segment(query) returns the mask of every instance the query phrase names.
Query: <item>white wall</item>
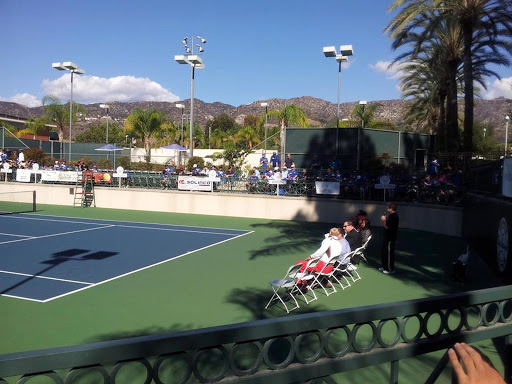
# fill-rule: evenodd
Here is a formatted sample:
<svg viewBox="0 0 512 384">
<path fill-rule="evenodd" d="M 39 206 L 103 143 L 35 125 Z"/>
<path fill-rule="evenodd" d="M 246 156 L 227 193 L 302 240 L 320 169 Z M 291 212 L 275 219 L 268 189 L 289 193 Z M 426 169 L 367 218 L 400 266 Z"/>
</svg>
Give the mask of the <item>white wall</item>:
<svg viewBox="0 0 512 384">
<path fill-rule="evenodd" d="M 386 209 L 386 202 L 368 202 L 333 199 L 315 199 L 303 197 L 295 197 L 264 195 L 252 195 L 202 192 L 132 189 L 109 187 L 95 187 L 96 207 L 106 208 L 169 212 L 239 217 L 305 221 L 315 221 L 331 223 L 339 223 L 353 216 L 361 209 L 366 210 L 373 225 L 380 225 L 380 216 Z M 421 204 L 399 204 L 400 227 L 421 230 L 461 237 L 462 209 L 458 208 L 425 205 Z M 72 186 L 0 182 L 0 191 L 36 190 L 38 203 L 73 206 Z"/>
</svg>

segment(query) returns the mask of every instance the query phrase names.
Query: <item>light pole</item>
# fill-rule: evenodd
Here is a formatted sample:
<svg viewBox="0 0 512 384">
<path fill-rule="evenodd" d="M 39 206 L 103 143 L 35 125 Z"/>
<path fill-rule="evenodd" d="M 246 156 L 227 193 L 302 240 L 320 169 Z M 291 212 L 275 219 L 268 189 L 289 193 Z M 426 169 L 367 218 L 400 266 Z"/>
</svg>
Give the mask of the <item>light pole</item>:
<svg viewBox="0 0 512 384">
<path fill-rule="evenodd" d="M 367 101 L 363 100 L 359 101 L 359 103 L 362 109 L 361 118 L 361 126 L 358 130 L 357 145 L 357 159 L 356 170 L 359 171 L 360 169 L 361 149 L 361 145 L 364 126 L 364 114 L 365 106 L 367 105 Z"/>
<path fill-rule="evenodd" d="M 202 45 L 206 43 L 206 39 L 199 36 L 192 36 L 191 40 L 192 40 L 191 49 L 188 45 L 188 37 L 185 37 L 182 41 L 187 55 L 175 55 L 174 60 L 180 64 L 187 64 L 191 66 L 190 111 L 190 157 L 193 157 L 193 150 L 194 144 L 193 140 L 194 120 L 194 88 L 195 72 L 195 68 L 204 69 L 204 65 L 202 59 L 199 55 L 193 53 L 196 46 L 198 49 L 199 54 L 205 51 L 201 44 L 194 44 L 194 39 L 200 40 Z"/>
<path fill-rule="evenodd" d="M 323 52 L 326 57 L 334 57 L 338 63 L 338 77 L 337 100 L 337 128 L 339 128 L 340 116 L 340 103 L 341 81 L 341 64 L 344 62 L 348 62 L 348 56 L 353 55 L 352 45 L 341 45 L 340 48 L 340 54 L 337 53 L 335 46 L 329 46 L 323 47 Z"/>
<path fill-rule="evenodd" d="M 106 129 L 106 144 L 110 143 L 109 142 L 109 105 L 107 104 L 100 104 L 100 108 L 105 109 L 106 111 L 107 122 Z"/>
<path fill-rule="evenodd" d="M 506 157 L 507 155 L 508 137 L 508 130 L 509 126 L 510 116 L 506 115 L 505 118 L 506 123 L 505 136 L 505 152 L 504 156 Z"/>
<path fill-rule="evenodd" d="M 73 114 L 72 110 L 73 100 L 73 76 L 76 72 L 76 74 L 84 74 L 85 71 L 72 62 L 55 62 L 57 63 L 52 63 L 52 67 L 56 69 L 61 71 L 66 70 L 70 71 L 71 75 L 71 85 L 70 108 L 70 112 L 69 135 L 69 156 L 68 165 L 71 165 L 71 155 L 72 127 Z"/>
<path fill-rule="evenodd" d="M 181 113 L 181 138 L 180 145 L 183 146 L 184 134 L 184 124 L 183 120 L 185 104 L 176 104 L 175 107 L 180 109 Z"/>
<path fill-rule="evenodd" d="M 267 135 L 268 129 L 267 125 L 268 117 L 268 103 L 266 102 L 262 102 L 260 105 L 265 108 L 265 128 L 264 126 L 265 134 L 265 140 L 264 138 L 265 143 L 264 145 L 265 155 L 267 152 Z"/>
</svg>

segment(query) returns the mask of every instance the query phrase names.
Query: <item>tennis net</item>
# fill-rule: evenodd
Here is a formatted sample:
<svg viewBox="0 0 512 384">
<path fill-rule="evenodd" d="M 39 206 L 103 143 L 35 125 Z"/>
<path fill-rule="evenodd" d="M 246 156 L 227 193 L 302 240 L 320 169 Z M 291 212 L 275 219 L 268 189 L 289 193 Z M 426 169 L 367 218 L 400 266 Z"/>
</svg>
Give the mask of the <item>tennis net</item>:
<svg viewBox="0 0 512 384">
<path fill-rule="evenodd" d="M 0 214 L 24 213 L 29 212 L 36 212 L 36 191 L 11 191 L 9 192 L 0 192 Z"/>
</svg>

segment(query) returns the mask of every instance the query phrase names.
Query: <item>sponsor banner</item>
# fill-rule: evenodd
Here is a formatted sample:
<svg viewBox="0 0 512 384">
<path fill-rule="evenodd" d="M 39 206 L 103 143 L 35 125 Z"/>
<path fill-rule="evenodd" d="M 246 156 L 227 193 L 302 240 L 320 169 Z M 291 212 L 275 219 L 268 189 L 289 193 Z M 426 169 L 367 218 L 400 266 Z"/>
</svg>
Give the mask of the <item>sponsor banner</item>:
<svg viewBox="0 0 512 384">
<path fill-rule="evenodd" d="M 505 158 L 503 164 L 503 171 L 502 188 L 502 192 L 503 196 L 508 197 L 512 197 L 512 158 Z"/>
<path fill-rule="evenodd" d="M 21 182 L 29 183 L 30 181 L 32 171 L 28 169 L 17 169 L 16 174 L 16 181 Z"/>
<path fill-rule="evenodd" d="M 337 182 L 315 181 L 316 193 L 316 194 L 331 195 L 339 195 L 340 193 L 340 184 L 341 183 Z"/>
<path fill-rule="evenodd" d="M 81 172 L 71 171 L 58 171 L 58 181 L 61 182 L 71 182 L 75 183 L 77 182 L 79 173 L 81 174 Z"/>
<path fill-rule="evenodd" d="M 178 178 L 178 190 L 206 191 L 212 191 L 214 182 L 220 182 L 220 178 L 214 178 L 191 176 L 183 176 L 179 175 Z"/>
<path fill-rule="evenodd" d="M 58 180 L 58 175 L 59 171 L 56 171 L 44 170 L 42 171 L 41 172 L 41 177 L 42 181 L 57 182 Z"/>
<path fill-rule="evenodd" d="M 53 171 L 47 170 L 49 171 L 41 171 L 41 177 L 42 181 L 53 182 L 71 182 L 76 183 L 78 179 L 79 172 L 71 171 Z"/>
</svg>

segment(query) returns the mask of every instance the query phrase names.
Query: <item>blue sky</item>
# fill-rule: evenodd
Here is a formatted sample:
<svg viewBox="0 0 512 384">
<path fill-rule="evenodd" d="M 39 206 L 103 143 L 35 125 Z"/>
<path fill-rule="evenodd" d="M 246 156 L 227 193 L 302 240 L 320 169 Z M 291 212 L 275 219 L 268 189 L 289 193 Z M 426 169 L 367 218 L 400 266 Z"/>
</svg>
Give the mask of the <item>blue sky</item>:
<svg viewBox="0 0 512 384">
<path fill-rule="evenodd" d="M 43 95 L 56 95 L 64 102 L 69 101 L 69 74 L 52 69 L 51 62 L 72 61 L 85 70 L 85 75 L 75 77 L 73 100 L 84 103 L 149 100 L 172 102 L 190 98 L 190 66 L 175 63 L 173 55 L 184 54 L 182 38 L 200 35 L 207 39 L 202 56 L 207 68 L 196 71 L 195 97 L 207 102 L 220 102 L 237 106 L 267 99 L 309 96 L 337 102 L 337 62 L 332 58 L 324 58 L 322 46 L 353 44 L 354 54 L 342 69 L 341 101 L 400 99 L 398 87 L 398 72 L 388 70 L 387 65 L 397 54 L 391 50 L 391 42 L 383 31 L 392 16 L 386 12 L 391 0 L 336 1 L 332 0 L 265 0 L 253 1 L 239 0 L 151 1 L 113 0 L 55 0 L 48 2 L 37 0 L 0 0 L 0 14 L 2 18 L 0 69 L 0 100 L 11 101 L 30 106 L 39 105 Z M 512 74 L 510 68 L 498 68 L 503 80 L 499 83 L 490 78 L 489 90 L 481 96 L 488 98 L 503 96 L 512 98 Z"/>
</svg>

